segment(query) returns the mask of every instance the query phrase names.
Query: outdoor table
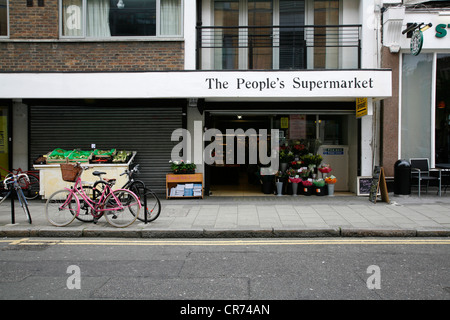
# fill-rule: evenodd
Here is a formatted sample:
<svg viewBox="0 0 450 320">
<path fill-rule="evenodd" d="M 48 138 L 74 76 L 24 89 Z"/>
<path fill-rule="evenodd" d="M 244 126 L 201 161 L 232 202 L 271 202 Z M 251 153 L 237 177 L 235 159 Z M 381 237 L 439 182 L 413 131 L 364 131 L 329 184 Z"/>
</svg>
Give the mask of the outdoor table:
<svg viewBox="0 0 450 320">
<path fill-rule="evenodd" d="M 437 168 L 442 169 L 443 175 L 443 181 L 440 183 L 444 182 L 443 185 L 445 186 L 444 191 L 445 193 L 447 188 L 450 184 L 450 163 L 438 163 L 434 165 Z"/>
</svg>

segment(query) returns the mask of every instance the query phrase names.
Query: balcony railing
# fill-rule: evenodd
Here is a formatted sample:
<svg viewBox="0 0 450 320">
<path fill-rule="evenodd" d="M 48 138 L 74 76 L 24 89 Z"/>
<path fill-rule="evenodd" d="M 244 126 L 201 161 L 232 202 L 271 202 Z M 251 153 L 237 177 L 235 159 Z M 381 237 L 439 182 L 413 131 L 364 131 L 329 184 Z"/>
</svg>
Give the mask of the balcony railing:
<svg viewBox="0 0 450 320">
<path fill-rule="evenodd" d="M 361 25 L 329 25 L 325 26 L 260 26 L 256 27 L 246 26 L 227 27 L 207 26 L 197 26 L 197 63 L 198 69 L 209 70 L 220 69 L 261 69 L 265 70 L 319 69 L 361 69 Z"/>
</svg>

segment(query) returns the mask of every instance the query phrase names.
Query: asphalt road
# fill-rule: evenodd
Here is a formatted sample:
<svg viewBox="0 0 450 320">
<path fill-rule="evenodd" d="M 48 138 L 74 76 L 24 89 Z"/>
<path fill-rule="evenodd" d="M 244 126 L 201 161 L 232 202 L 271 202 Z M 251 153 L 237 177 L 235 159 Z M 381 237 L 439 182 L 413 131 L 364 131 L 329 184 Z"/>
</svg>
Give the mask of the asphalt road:
<svg viewBox="0 0 450 320">
<path fill-rule="evenodd" d="M 450 238 L 408 238 L 280 239 L 148 239 L 104 239 L 10 238 L 0 240 L 0 299 L 62 299 L 66 300 L 87 299 L 157 299 L 181 301 L 172 312 L 178 313 L 187 301 L 196 302 L 207 300 L 244 300 L 253 305 L 260 300 L 314 300 L 318 299 L 369 300 L 423 299 L 440 300 L 450 300 Z M 222 305 L 220 312 L 224 313 L 226 308 Z M 203 309 L 191 309 L 198 312 Z"/>
</svg>

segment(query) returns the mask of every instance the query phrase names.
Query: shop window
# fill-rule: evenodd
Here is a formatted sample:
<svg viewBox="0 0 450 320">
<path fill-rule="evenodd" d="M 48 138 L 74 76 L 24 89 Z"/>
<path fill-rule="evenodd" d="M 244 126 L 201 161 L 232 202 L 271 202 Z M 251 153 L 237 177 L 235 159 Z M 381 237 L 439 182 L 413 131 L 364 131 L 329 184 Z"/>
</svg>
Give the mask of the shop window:
<svg viewBox="0 0 450 320">
<path fill-rule="evenodd" d="M 355 33 L 360 31 L 340 25 L 340 0 L 213 0 L 214 28 L 203 27 L 201 43 L 203 48 L 211 48 L 211 52 L 204 51 L 204 61 L 211 59 L 212 69 L 265 69 L 285 70 L 294 69 L 336 69 L 344 67 L 358 68 L 357 54 L 359 38 L 355 41 Z M 209 61 L 204 63 L 204 67 L 209 68 Z M 306 26 L 308 23 L 314 27 Z"/>
<path fill-rule="evenodd" d="M 435 137 L 436 151 L 436 163 L 450 163 L 450 93 L 448 89 L 450 88 L 450 54 L 438 54 L 437 57 L 436 86 L 436 109 L 435 113 L 436 119 L 436 133 Z"/>
<path fill-rule="evenodd" d="M 181 36 L 182 30 L 182 10 L 181 0 L 61 0 L 62 37 L 93 38 L 126 37 L 169 36 Z"/>
<path fill-rule="evenodd" d="M 305 29 L 300 26 L 305 26 L 305 1 L 285 0 L 280 0 L 279 9 L 280 23 L 281 29 L 280 27 L 279 69 L 306 69 L 306 52 Z"/>
<path fill-rule="evenodd" d="M 322 144 L 329 145 L 341 145 L 345 144 L 343 137 L 343 128 L 346 127 L 344 122 L 346 121 L 347 117 L 336 115 L 320 115 L 318 122 L 318 135 L 317 139 L 321 141 Z"/>
<path fill-rule="evenodd" d="M 281 129 L 281 137 L 290 140 L 319 140 L 322 144 L 331 145 L 342 145 L 347 143 L 344 133 L 344 129 L 347 130 L 347 120 L 348 116 L 338 115 L 306 115 L 292 114 L 290 115 L 281 115 L 276 117 L 275 128 Z"/>
<path fill-rule="evenodd" d="M 305 10 L 305 1 L 281 0 L 214 0 L 214 26 L 224 28 L 214 30 L 214 44 L 215 48 L 214 59 L 215 69 L 293 69 L 305 68 L 306 56 L 304 34 Z M 277 24 L 273 22 L 277 20 L 282 28 L 271 28 Z M 248 26 L 249 28 L 242 28 Z"/>
<path fill-rule="evenodd" d="M 401 159 L 420 158 L 430 158 L 431 154 L 431 116 L 430 107 L 432 87 L 432 82 L 433 54 L 423 54 L 416 56 L 409 54 L 403 54 L 402 77 L 402 93 L 401 116 Z"/>
<path fill-rule="evenodd" d="M 334 44 L 336 35 L 340 29 L 327 27 L 328 28 L 316 28 L 314 31 L 314 43 L 318 45 L 314 47 L 314 68 L 319 69 L 334 69 L 338 68 L 339 48 Z M 339 25 L 339 0 L 314 0 L 314 23 L 316 26 Z"/>
<path fill-rule="evenodd" d="M 0 37 L 7 37 L 9 33 L 8 32 L 8 0 L 0 0 Z"/>
</svg>

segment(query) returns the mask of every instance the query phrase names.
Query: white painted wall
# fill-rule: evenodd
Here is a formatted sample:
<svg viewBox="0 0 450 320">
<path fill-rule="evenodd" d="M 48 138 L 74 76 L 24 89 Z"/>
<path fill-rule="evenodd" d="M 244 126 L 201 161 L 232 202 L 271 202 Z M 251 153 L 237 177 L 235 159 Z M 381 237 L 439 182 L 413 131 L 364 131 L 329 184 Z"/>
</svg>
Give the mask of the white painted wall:
<svg viewBox="0 0 450 320">
<path fill-rule="evenodd" d="M 28 168 L 28 117 L 27 106 L 22 103 L 21 99 L 17 99 L 13 101 L 12 112 L 12 128 L 13 130 L 12 135 L 13 139 L 12 143 L 13 151 L 13 160 L 12 167 L 16 169 L 20 168 L 24 170 L 31 169 L 33 168 Z"/>
</svg>

